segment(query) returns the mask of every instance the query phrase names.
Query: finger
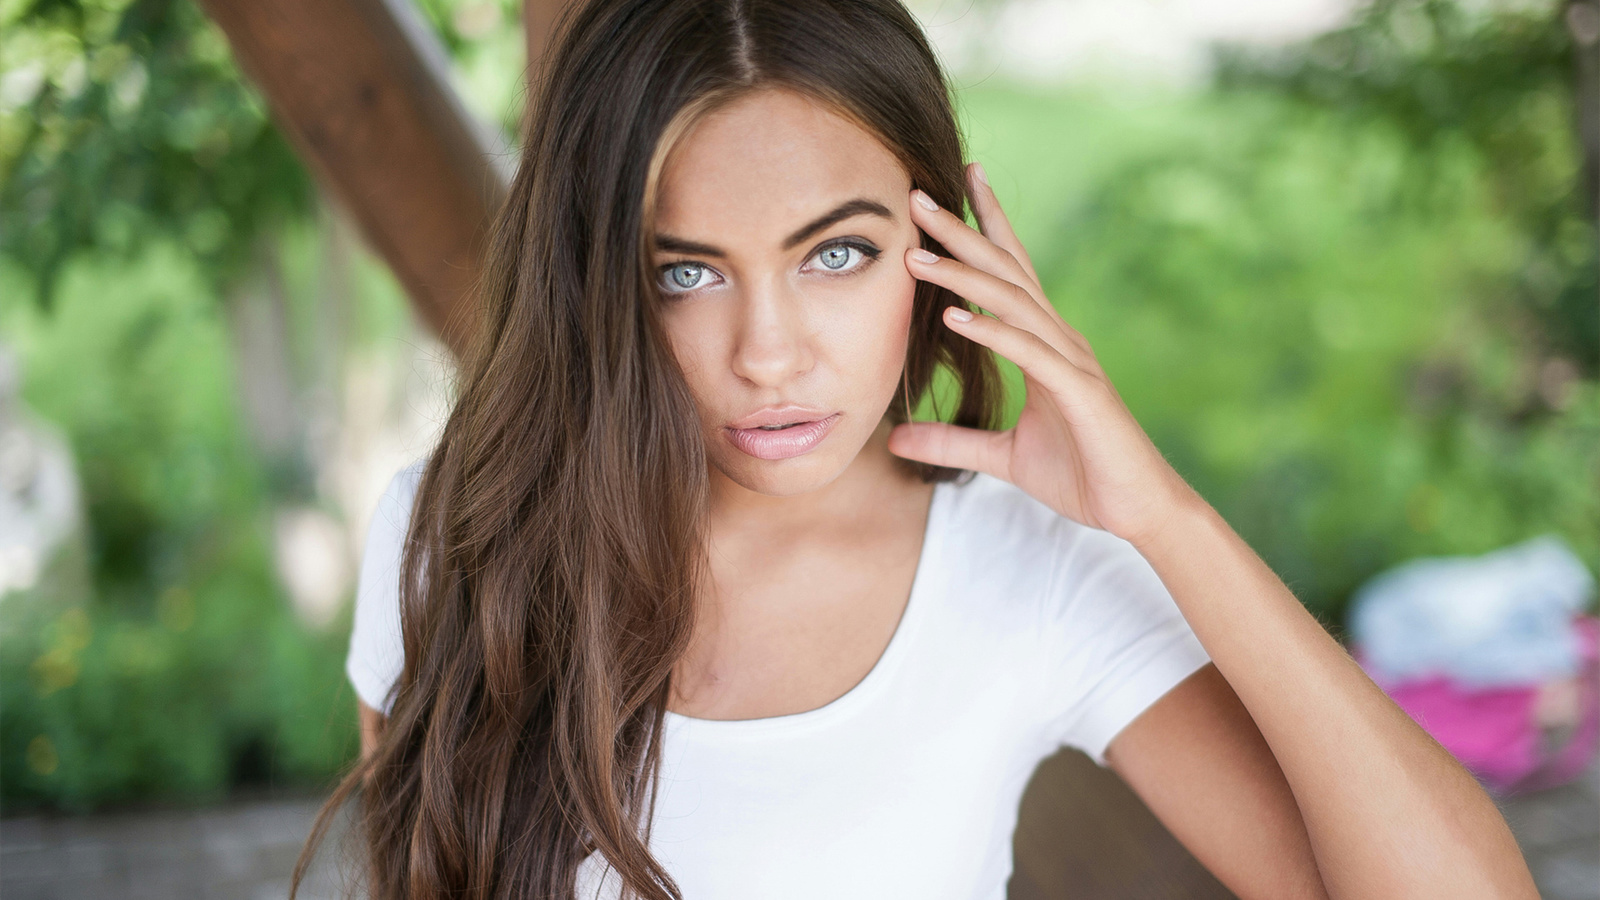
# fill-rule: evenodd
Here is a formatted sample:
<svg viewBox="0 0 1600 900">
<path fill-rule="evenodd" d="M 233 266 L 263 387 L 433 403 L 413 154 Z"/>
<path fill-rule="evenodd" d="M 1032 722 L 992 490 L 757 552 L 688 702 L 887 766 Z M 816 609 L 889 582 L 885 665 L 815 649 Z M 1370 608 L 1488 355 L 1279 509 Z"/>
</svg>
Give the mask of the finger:
<svg viewBox="0 0 1600 900">
<path fill-rule="evenodd" d="M 1078 406 L 1089 401 L 1105 382 L 1094 374 L 1075 364 L 1065 355 L 1037 335 L 993 317 L 977 315 L 959 307 L 949 307 L 944 311 L 943 320 L 952 330 L 990 349 L 1016 364 L 1023 373 L 1051 393 L 1068 406 Z"/>
<path fill-rule="evenodd" d="M 912 192 L 912 217 L 914 222 L 931 237 L 945 247 L 955 257 L 975 267 L 1017 284 L 1027 290 L 1036 304 L 1047 306 L 1035 280 L 1013 255 L 970 226 L 959 217 L 941 207 L 925 192 L 914 188 Z"/>
<path fill-rule="evenodd" d="M 973 162 L 968 167 L 969 195 L 978 221 L 983 234 L 1001 248 L 1007 251 L 1027 273 L 1035 285 L 1041 285 L 1036 272 L 1029 256 L 1014 231 L 989 183 L 987 174 L 979 162 Z"/>
<path fill-rule="evenodd" d="M 945 287 L 973 304 L 996 314 L 1000 320 L 1014 325 L 1039 338 L 1075 364 L 1087 365 L 1092 355 L 1067 335 L 1059 319 L 1046 313 L 1021 286 L 971 266 L 959 260 L 938 256 L 920 248 L 907 251 L 907 266 L 914 277 Z"/>
<path fill-rule="evenodd" d="M 938 206 L 924 191 L 913 190 L 912 216 L 917 225 L 947 249 L 958 259 L 1022 287 L 1035 306 L 1067 336 L 1067 340 L 1076 345 L 1086 354 L 1093 355 L 1087 339 L 1067 322 L 1048 301 L 1030 269 L 1025 269 L 1015 256 L 969 226 L 965 221 Z"/>
<path fill-rule="evenodd" d="M 933 465 L 978 471 L 1009 481 L 1009 461 L 1012 431 L 999 432 L 969 428 L 934 422 L 900 424 L 891 431 L 888 447 L 891 452 L 901 457 Z"/>
<path fill-rule="evenodd" d="M 973 162 L 967 168 L 969 194 L 976 218 L 985 235 L 1012 255 L 1027 272 L 1039 289 L 1037 295 L 1043 299 L 1045 295 L 1030 257 L 1015 232 L 1005 213 L 981 163 Z M 1077 345 L 1092 356 L 1092 351 L 1086 338 L 1064 318 L 1047 298 L 1043 304 Z"/>
</svg>

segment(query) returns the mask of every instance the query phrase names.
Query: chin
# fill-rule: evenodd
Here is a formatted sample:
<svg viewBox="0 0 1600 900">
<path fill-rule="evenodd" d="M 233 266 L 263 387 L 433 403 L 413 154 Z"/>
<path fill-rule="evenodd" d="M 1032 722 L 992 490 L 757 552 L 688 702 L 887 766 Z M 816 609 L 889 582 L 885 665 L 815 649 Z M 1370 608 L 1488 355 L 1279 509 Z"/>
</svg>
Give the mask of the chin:
<svg viewBox="0 0 1600 900">
<path fill-rule="evenodd" d="M 775 497 L 797 496 L 822 488 L 837 478 L 848 466 L 848 461 L 799 458 L 775 461 L 755 459 L 733 450 L 732 454 L 743 459 L 713 459 L 713 465 L 729 480 L 752 492 Z"/>
</svg>

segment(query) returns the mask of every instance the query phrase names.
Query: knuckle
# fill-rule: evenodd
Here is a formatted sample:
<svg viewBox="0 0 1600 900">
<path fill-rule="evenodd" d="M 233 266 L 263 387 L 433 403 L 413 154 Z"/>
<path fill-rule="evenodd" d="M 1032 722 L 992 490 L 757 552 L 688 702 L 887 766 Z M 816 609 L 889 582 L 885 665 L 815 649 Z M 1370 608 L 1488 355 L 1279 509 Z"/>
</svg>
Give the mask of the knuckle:
<svg viewBox="0 0 1600 900">
<path fill-rule="evenodd" d="M 1043 291 L 1031 266 L 1026 262 L 1026 258 L 1011 254 L 1010 259 L 1011 267 L 1016 276 L 1026 284 L 1031 286 L 1036 290 L 1038 299 L 1046 305 L 1050 305 L 1044 296 Z"/>
</svg>

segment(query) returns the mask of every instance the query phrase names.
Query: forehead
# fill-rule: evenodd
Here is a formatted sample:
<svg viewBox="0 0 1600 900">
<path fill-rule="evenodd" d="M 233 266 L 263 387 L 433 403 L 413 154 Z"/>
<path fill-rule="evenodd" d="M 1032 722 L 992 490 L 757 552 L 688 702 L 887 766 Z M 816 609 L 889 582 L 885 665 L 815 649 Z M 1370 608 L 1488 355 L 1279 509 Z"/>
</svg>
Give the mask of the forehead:
<svg viewBox="0 0 1600 900">
<path fill-rule="evenodd" d="M 823 104 L 787 89 L 762 89 L 746 95 L 713 112 L 694 125 L 673 150 L 662 169 L 657 206 L 656 231 L 726 245 L 777 244 L 797 226 L 847 200 L 863 197 L 877 200 L 892 209 L 903 202 L 911 180 L 894 156 L 875 136 Z"/>
</svg>

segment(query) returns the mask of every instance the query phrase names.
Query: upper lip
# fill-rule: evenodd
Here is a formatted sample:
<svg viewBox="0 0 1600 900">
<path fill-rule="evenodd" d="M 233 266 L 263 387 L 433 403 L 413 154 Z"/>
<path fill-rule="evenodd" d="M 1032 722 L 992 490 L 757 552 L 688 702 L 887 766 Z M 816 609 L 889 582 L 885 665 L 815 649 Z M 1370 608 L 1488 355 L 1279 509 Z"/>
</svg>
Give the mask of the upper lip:
<svg viewBox="0 0 1600 900">
<path fill-rule="evenodd" d="M 749 415 L 730 423 L 727 427 L 734 429 L 746 429 L 767 426 L 792 424 L 813 421 L 825 418 L 832 414 L 813 408 L 795 405 L 765 407 Z"/>
</svg>

